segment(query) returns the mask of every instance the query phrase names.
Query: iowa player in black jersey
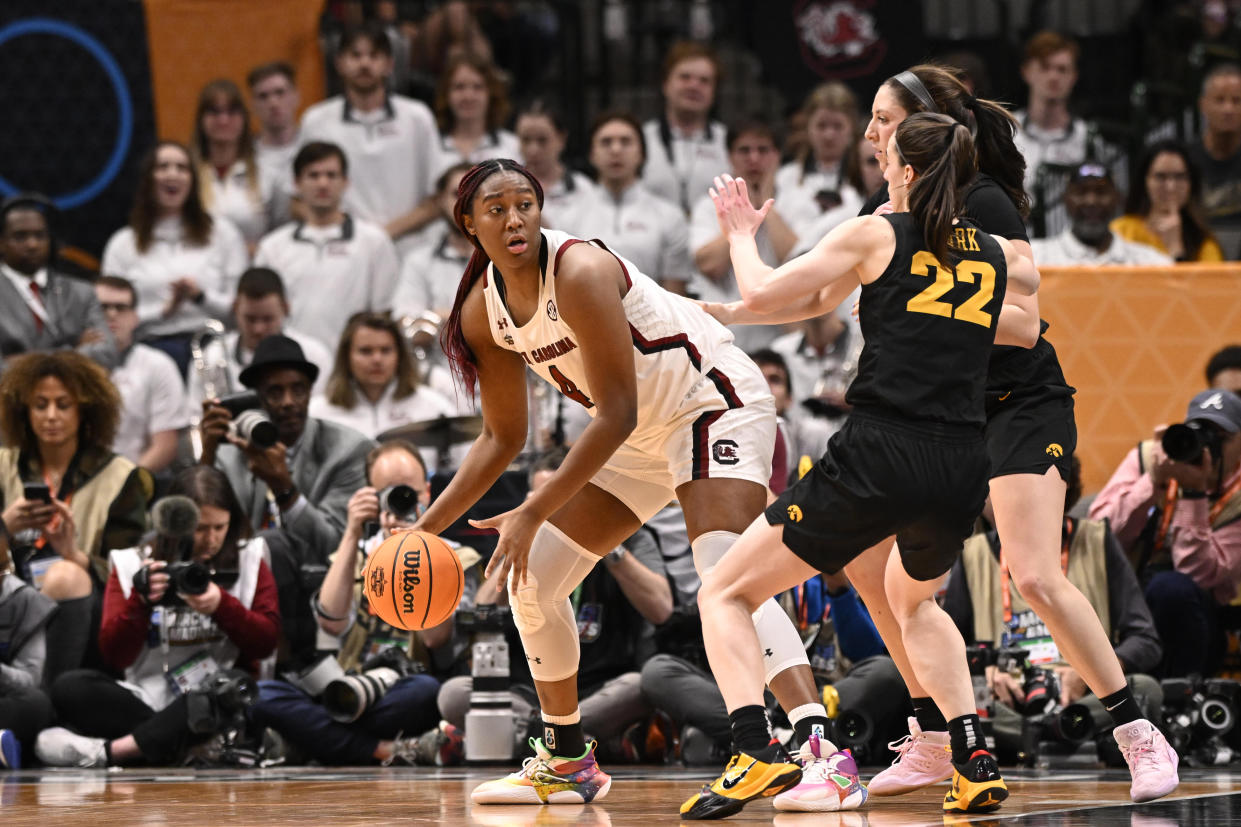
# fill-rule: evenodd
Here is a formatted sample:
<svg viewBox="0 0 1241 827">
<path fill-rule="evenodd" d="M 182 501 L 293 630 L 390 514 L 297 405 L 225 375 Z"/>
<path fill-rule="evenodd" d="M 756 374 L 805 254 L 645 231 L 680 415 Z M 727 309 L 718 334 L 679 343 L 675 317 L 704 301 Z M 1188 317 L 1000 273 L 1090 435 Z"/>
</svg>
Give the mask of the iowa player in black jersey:
<svg viewBox="0 0 1241 827">
<path fill-rule="evenodd" d="M 995 347 L 987 371 L 986 436 L 991 462 L 990 498 L 1003 551 L 1014 585 L 1047 626 L 1063 659 L 1072 666 L 1064 675 L 1066 684 L 1084 685 L 1107 706 L 1135 781 L 1131 793 L 1137 801 L 1168 793 L 1177 786 L 1176 769 L 1160 762 L 1159 729 L 1142 717 L 1107 635 L 1086 598 L 1069 582 L 1061 567 L 1063 507 L 1076 436 L 1072 387 L 1067 385 L 1043 322 L 1036 346 L 1030 349 Z M 953 74 L 941 67 L 920 64 L 887 80 L 876 92 L 866 134 L 882 163 L 892 131 L 909 115 L 927 111 L 944 113 L 975 131 L 980 173 L 965 195 L 964 215 L 986 232 L 1006 237 L 1023 255 L 1033 258 L 1022 221 L 1028 206 L 1022 183 L 1025 163 L 1013 140 L 1015 120 L 999 103 L 974 98 Z M 884 573 L 891 546 L 887 542 L 855 559 L 845 570 L 867 605 L 913 696 L 917 724 L 893 765 L 870 780 L 871 795 L 901 794 L 950 777 L 952 769 L 942 748 L 944 717 L 914 677 L 900 644 L 897 625 L 885 602 Z M 886 209 L 889 194 L 886 186 L 871 197 L 860 213 L 866 215 Z M 1138 783 L 1138 776 L 1163 778 L 1161 784 Z"/>
<path fill-rule="evenodd" d="M 810 251 L 773 271 L 759 260 L 754 236 L 771 204 L 754 211 L 743 181 L 718 179 L 713 195 L 746 310 L 784 320 L 819 314 L 861 285 L 860 319 L 865 340 L 858 376 L 846 395 L 854 411 L 821 460 L 757 519 L 723 558 L 715 576 L 705 581 L 699 599 L 707 651 L 732 721 L 736 754 L 723 775 L 681 806 L 684 818 L 708 818 L 737 809 L 730 793 L 747 774 L 764 774 L 772 754 L 762 700 L 762 662 L 752 650 L 749 613 L 767 598 L 824 571 L 835 573 L 861 552 L 892 536 L 899 538 L 900 556 L 889 563 L 887 589 L 914 672 L 950 716 L 956 778 L 944 809 L 979 811 L 994 809 L 1008 795 L 993 758 L 984 750 L 961 635 L 933 599 L 936 580 L 953 565 L 987 493 L 988 462 L 983 434 L 985 370 L 995 341 L 1031 346 L 1038 336 L 1037 314 L 1003 301 L 1007 288 L 1033 295 L 1039 278 L 1032 264 L 1005 241 L 959 219 L 964 191 L 976 174 L 974 143 L 967 129 L 946 116 L 926 114 L 906 119 L 891 140 L 885 177 L 894 196 L 895 214 L 855 218 L 837 227 Z"/>
</svg>

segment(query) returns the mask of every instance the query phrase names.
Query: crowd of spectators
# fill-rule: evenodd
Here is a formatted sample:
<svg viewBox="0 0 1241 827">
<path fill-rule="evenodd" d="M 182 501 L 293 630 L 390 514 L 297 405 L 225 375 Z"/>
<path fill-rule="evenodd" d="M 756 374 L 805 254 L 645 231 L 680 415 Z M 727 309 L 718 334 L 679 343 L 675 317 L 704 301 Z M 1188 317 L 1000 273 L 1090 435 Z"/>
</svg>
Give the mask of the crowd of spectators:
<svg viewBox="0 0 1241 827">
<path fill-rule="evenodd" d="M 747 179 L 755 206 L 775 200 L 757 239 L 761 257 L 776 266 L 856 212 L 882 182 L 876 150 L 865 136 L 868 104 L 834 81 L 812 90 L 785 127 L 760 117 L 716 120 L 721 64 L 705 43 L 679 42 L 665 56 L 656 118 L 608 110 L 580 138 L 589 162 L 579 169 L 564 155 L 571 137 L 554 105 L 535 97 L 510 118 L 509 77 L 463 4 L 450 3 L 411 39 L 376 21 L 347 28 L 330 58 L 343 91 L 304 109 L 294 70 L 282 61 L 254 67 L 243 90 L 227 79 L 208 83 L 199 94 L 189 145 L 161 139 L 141 163 L 131 215 L 109 240 L 94 284 L 60 272 L 56 208 L 33 193 L 0 204 L 0 746 L 0 768 L 35 762 L 74 766 L 201 761 L 236 722 L 205 684 L 250 692 L 243 729 L 275 755 L 327 764 L 459 762 L 471 691 L 469 634 L 454 620 L 414 634 L 386 626 L 367 611 L 358 576 L 368 553 L 417 518 L 465 448 L 404 441 L 424 423 L 477 413 L 455 389 L 429 334 L 448 312 L 472 245 L 451 220 L 456 187 L 472 163 L 494 157 L 522 158 L 544 187 L 547 225 L 605 243 L 669 290 L 709 301 L 739 297 L 707 188 L 723 172 Z M 1082 519 L 1065 523 L 1066 572 L 1094 604 L 1145 704 L 1160 705 L 1158 678 L 1210 674 L 1221 667 L 1241 563 L 1241 345 L 1220 350 L 1186 416 L 1215 439 L 1186 462 L 1168 458 L 1157 433 L 1132 451 Z M 1223 63 L 1206 74 L 1199 103 L 1204 127 L 1194 142 L 1154 141 L 1133 169 L 1070 108 L 1079 48 L 1070 38 L 1046 31 L 1029 40 L 1021 66 L 1030 101 L 1017 115 L 1029 197 L 1061 223 L 1032 246 L 1039 265 L 1146 264 L 1235 259 L 1241 252 L 1241 67 Z M 728 719 L 702 652 L 684 525 L 675 502 L 606 557 L 573 598 L 582 647 L 582 723 L 611 761 L 667 759 L 711 764 L 728 753 Z M 771 487 L 778 493 L 849 416 L 845 395 L 863 344 L 850 299 L 838 310 L 793 326 L 737 326 L 734 334 L 767 376 L 781 416 Z M 910 704 L 863 604 L 844 575 L 818 577 L 781 599 L 803 636 L 831 710 L 852 710 L 871 726 L 847 745 L 874 762 L 887 760 L 884 744 L 904 731 Z M 999 541 L 985 517 L 948 584 L 945 601 L 968 641 L 1001 637 Z M 535 442 L 555 450 L 527 457 L 519 491 L 537 486 L 581 430 L 580 414 L 533 392 Z M 394 675 L 371 707 L 342 720 L 315 675 L 386 669 Z M 483 556 L 466 533 L 452 543 L 468 575 L 459 613 L 505 602 L 505 591 L 482 581 Z M 518 737 L 538 706 L 523 658 L 512 657 L 509 695 Z M 1018 689 L 1008 673 L 991 672 L 999 732 L 1012 739 Z M 158 505 L 178 497 L 192 501 L 194 518 L 175 542 Z M 1084 685 L 1054 654 L 1065 704 L 1082 700 Z M 210 575 L 204 591 L 186 591 L 178 567 L 195 562 Z M 428 91 L 429 104 L 391 91 L 393 75 Z M 394 485 L 413 490 L 418 506 L 400 511 L 387 498 Z M 511 621 L 505 630 L 513 653 L 521 648 Z"/>
</svg>

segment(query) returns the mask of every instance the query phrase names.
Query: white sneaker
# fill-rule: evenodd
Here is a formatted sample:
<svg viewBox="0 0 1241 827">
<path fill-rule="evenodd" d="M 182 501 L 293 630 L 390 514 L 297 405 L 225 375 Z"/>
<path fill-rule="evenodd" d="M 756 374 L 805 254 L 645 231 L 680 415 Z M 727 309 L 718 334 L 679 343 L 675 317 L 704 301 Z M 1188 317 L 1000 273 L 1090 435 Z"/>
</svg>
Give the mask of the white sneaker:
<svg viewBox="0 0 1241 827">
<path fill-rule="evenodd" d="M 1179 784 L 1178 770 L 1179 758 L 1164 736 L 1148 719 L 1139 720 L 1115 727 L 1113 734 L 1132 775 L 1131 794 L 1132 800 L 1139 803 L 1154 800 L 1172 792 Z"/>
<path fill-rule="evenodd" d="M 107 766 L 105 740 L 101 738 L 92 738 L 76 734 L 62 727 L 53 727 L 41 731 L 37 737 L 34 748 L 36 756 L 46 765 L 60 767 L 102 768 Z"/>
<path fill-rule="evenodd" d="M 880 796 L 899 795 L 950 779 L 953 774 L 953 769 L 948 732 L 923 732 L 913 716 L 908 721 L 910 734 L 902 739 L 889 743 L 889 749 L 897 751 L 898 755 L 890 767 L 877 774 L 867 785 L 869 794 Z"/>
</svg>

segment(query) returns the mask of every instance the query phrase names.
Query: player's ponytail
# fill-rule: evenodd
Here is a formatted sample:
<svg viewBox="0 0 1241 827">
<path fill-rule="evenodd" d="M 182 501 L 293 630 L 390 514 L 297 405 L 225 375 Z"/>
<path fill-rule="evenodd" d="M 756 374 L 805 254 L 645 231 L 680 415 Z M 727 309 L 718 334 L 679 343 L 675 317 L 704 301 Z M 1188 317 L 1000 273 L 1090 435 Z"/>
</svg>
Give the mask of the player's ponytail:
<svg viewBox="0 0 1241 827">
<path fill-rule="evenodd" d="M 544 203 L 544 192 L 539 182 L 525 167 L 510 159 L 492 159 L 475 165 L 463 176 L 458 188 L 453 214 L 454 221 L 458 228 L 474 245 L 475 249 L 460 280 L 452 309 L 440 332 L 441 346 L 449 362 L 450 368 L 459 387 L 468 399 L 473 399 L 477 377 L 476 357 L 465 338 L 461 318 L 463 305 L 475 283 L 486 271 L 490 260 L 477 237 L 466 230 L 464 216 L 471 212 L 475 196 L 482 183 L 494 174 L 513 171 L 527 178 L 535 192 L 540 211 Z"/>
<path fill-rule="evenodd" d="M 1019 124 L 1002 104 L 990 100 L 975 98 L 952 69 L 932 64 L 920 64 L 884 82 L 907 113 L 934 112 L 945 114 L 967 127 L 973 136 L 978 157 L 978 169 L 994 178 L 1024 218 L 1029 215 L 1029 197 L 1024 188 L 1025 159 L 1013 140 Z"/>
<path fill-rule="evenodd" d="M 911 166 L 917 176 L 909 187 L 908 196 L 909 211 L 918 225 L 923 227 L 925 247 L 943 264 L 950 267 L 956 265 L 948 246 L 954 220 L 963 212 L 965 192 L 978 172 L 975 145 L 968 129 L 947 115 L 921 113 L 906 118 L 896 129 L 895 146 L 900 164 Z"/>
</svg>

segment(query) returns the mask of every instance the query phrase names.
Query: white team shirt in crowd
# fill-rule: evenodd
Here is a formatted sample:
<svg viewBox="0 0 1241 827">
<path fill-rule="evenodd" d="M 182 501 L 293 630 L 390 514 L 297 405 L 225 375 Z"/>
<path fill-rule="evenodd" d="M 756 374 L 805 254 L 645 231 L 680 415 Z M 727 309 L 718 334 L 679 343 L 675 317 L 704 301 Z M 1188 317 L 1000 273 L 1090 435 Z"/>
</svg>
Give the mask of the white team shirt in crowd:
<svg viewBox="0 0 1241 827">
<path fill-rule="evenodd" d="M 111 371 L 110 377 L 120 396 L 122 403 L 121 414 L 113 446 L 114 451 L 136 463 L 149 444 L 151 435 L 164 431 L 184 429 L 190 423 L 185 386 L 176 364 L 166 353 L 138 342 L 122 355 L 120 364 Z"/>
<path fill-rule="evenodd" d="M 610 249 L 637 265 L 638 269 L 656 279 L 689 282 L 695 271 L 690 257 L 688 225 L 683 213 L 676 205 L 656 195 L 640 182 L 636 182 L 617 198 L 604 186 L 595 186 L 583 201 L 579 210 L 563 229 L 575 236 L 586 239 L 602 238 Z"/>
<path fill-rule="evenodd" d="M 299 222 L 287 224 L 262 238 L 255 256 L 255 265 L 271 268 L 282 276 L 290 308 L 288 324 L 316 336 L 322 341 L 335 345 L 350 316 L 359 311 L 381 311 L 391 307 L 399 269 L 395 247 L 384 230 L 371 222 L 346 215 L 342 223 L 327 227 L 317 227 Z"/>
<path fill-rule="evenodd" d="M 254 187 L 250 182 L 245 161 L 238 159 L 222 177 L 218 176 L 213 169 L 208 169 L 203 176 L 203 203 L 215 218 L 223 218 L 231 222 L 241 233 L 247 245 L 257 244 L 260 238 L 274 226 L 276 190 L 276 180 L 256 162 Z"/>
<path fill-rule="evenodd" d="M 430 109 L 423 103 L 398 95 L 388 95 L 383 106 L 373 112 L 363 113 L 354 110 L 343 96 L 334 97 L 309 107 L 303 114 L 301 124 L 302 142 L 325 141 L 337 144 L 344 150 L 349 164 L 348 174 L 350 185 L 344 196 L 344 209 L 351 214 L 383 226 L 414 209 L 432 192 L 438 152 L 438 131 Z"/>
<path fill-rule="evenodd" d="M 440 135 L 437 146 L 437 156 L 432 179 L 432 183 L 446 170 L 459 163 L 468 163 L 472 165 L 489 159 L 505 158 L 523 162 L 520 150 L 520 141 L 514 133 L 504 128 L 486 132 L 481 141 L 467 154 L 463 154 L 452 141 L 448 135 Z"/>
<path fill-rule="evenodd" d="M 137 295 L 137 312 L 141 322 L 138 332 L 140 338 L 192 333 L 198 329 L 206 318 L 226 319 L 230 317 L 237 282 L 248 264 L 248 255 L 242 235 L 229 221 L 216 218 L 206 246 L 194 246 L 185 241 L 180 218 L 166 218 L 154 225 L 152 242 L 145 252 L 138 252 L 134 230 L 127 226 L 114 233 L 105 247 L 101 267 L 103 274 L 123 276 L 133 284 Z M 170 283 L 185 276 L 193 277 L 205 294 L 201 305 L 185 300 L 171 316 L 163 317 L 163 309 L 172 294 Z"/>
<path fill-rule="evenodd" d="M 216 388 L 216 395 L 246 390 L 240 381 L 240 373 L 253 359 L 253 350 L 241 347 L 239 331 L 228 331 L 224 336 L 212 339 L 204 346 L 204 359 L 208 365 L 225 365 L 228 383 L 228 388 Z M 334 361 L 333 353 L 320 340 L 285 325 L 281 333 L 299 344 L 306 359 L 318 367 L 319 373 L 312 389 L 312 394 L 321 392 L 333 367 Z M 188 401 L 191 414 L 198 415 L 205 396 L 203 383 L 191 364 L 188 386 Z"/>
<path fill-rule="evenodd" d="M 255 145 L 255 158 L 264 176 L 272 182 L 273 194 L 271 210 L 272 222 L 269 227 L 278 227 L 291 219 L 291 203 L 296 193 L 293 162 L 303 143 L 300 130 L 291 142 L 282 146 L 269 146 L 256 138 Z"/>
<path fill-rule="evenodd" d="M 643 124 L 643 133 L 646 145 L 646 158 L 642 175 L 643 181 L 652 192 L 677 205 L 688 215 L 698 199 L 706 195 L 713 182 L 714 176 L 731 172 L 726 143 L 726 127 L 718 122 L 710 121 L 704 132 L 694 136 L 682 136 L 660 119 L 653 119 Z"/>
<path fill-rule="evenodd" d="M 1102 265 L 1164 265 L 1173 263 L 1171 257 L 1152 246 L 1125 239 L 1112 233 L 1111 245 L 1101 253 L 1077 239 L 1069 228 L 1049 239 L 1032 239 L 1031 244 L 1035 261 L 1041 266 Z"/>
<path fill-rule="evenodd" d="M 845 178 L 843 164 L 839 163 L 832 169 L 822 169 L 811 163 L 809 170 L 806 163 L 794 161 L 783 165 L 777 172 L 775 178 L 775 190 L 780 196 L 780 213 L 801 240 L 814 233 L 818 233 L 816 241 L 827 233 L 819 232 L 818 225 L 825 214 L 856 216 L 865 199 Z M 836 192 L 840 198 L 840 205 L 825 210 L 816 197 L 821 192 Z"/>
<path fill-rule="evenodd" d="M 691 254 L 719 236 L 720 231 L 714 205 L 710 197 L 702 197 L 695 205 L 690 222 L 689 238 Z M 727 273 L 718 281 L 697 272 L 689 290 L 697 297 L 705 301 L 725 303 L 740 299 L 741 295 L 731 266 Z M 733 333 L 737 346 L 747 353 L 769 346 L 772 340 L 786 331 L 785 325 L 734 325 L 728 328 Z M 774 267 L 780 264 L 771 245 L 765 224 L 759 227 L 755 237 L 758 253 L 763 262 Z"/>
<path fill-rule="evenodd" d="M 456 227 L 444 219 L 433 224 L 433 232 L 425 237 L 425 243 L 414 249 L 406 256 L 402 265 L 392 303 L 395 316 L 417 316 L 429 310 L 439 313 L 452 307 L 460 282 L 471 253 L 459 253 L 449 240 L 450 234 L 458 234 Z"/>
<path fill-rule="evenodd" d="M 544 183 L 544 203 L 541 214 L 541 222 L 544 227 L 566 231 L 584 208 L 593 201 L 596 186 L 592 180 L 581 172 L 566 170 L 565 174 L 559 181 L 549 186 Z"/>
<path fill-rule="evenodd" d="M 394 398 L 396 383 L 394 379 L 375 403 L 370 402 L 359 388 L 355 386 L 356 404 L 351 410 L 331 404 L 323 394 L 312 397 L 308 415 L 352 428 L 371 439 L 388 430 L 414 422 L 434 419 L 440 416 L 455 416 L 460 412 L 452 401 L 427 385 L 419 385 L 414 393 L 402 399 Z M 436 449 L 431 448 L 419 448 L 426 466 L 433 471 L 437 469 Z M 461 457 L 468 449 L 468 444 L 460 452 Z"/>
<path fill-rule="evenodd" d="M 630 286 L 622 302 L 633 338 L 638 400 L 637 426 L 625 442 L 640 449 L 656 451 L 666 438 L 669 424 L 690 393 L 710 380 L 724 397 L 733 392 L 730 380 L 714 366 L 717 354 L 732 341 L 731 333 L 689 299 L 667 292 L 629 262 L 618 256 Z M 484 275 L 484 300 L 493 337 L 499 347 L 519 353 L 533 372 L 594 414 L 594 404 L 577 335 L 561 316 L 556 293 L 556 274 L 560 253 L 571 243 L 580 243 L 562 231 L 542 230 L 548 258 L 535 314 L 521 327 L 514 322 L 498 288 L 498 273 L 490 263 Z"/>
</svg>

